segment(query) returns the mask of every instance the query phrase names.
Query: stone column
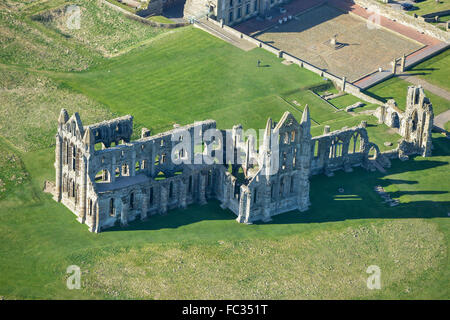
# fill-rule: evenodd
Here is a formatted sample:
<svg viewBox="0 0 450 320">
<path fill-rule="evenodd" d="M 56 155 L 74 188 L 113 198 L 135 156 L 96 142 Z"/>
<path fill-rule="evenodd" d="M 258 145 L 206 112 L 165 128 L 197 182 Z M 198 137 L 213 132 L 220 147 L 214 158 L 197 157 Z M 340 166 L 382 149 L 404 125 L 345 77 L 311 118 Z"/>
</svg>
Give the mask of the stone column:
<svg viewBox="0 0 450 320">
<path fill-rule="evenodd" d="M 160 214 L 164 214 L 167 213 L 168 207 L 168 195 L 167 188 L 165 185 L 161 185 L 160 188 Z"/>
<path fill-rule="evenodd" d="M 342 79 L 342 91 L 345 91 L 346 82 L 346 78 L 345 75 Z"/>
<path fill-rule="evenodd" d="M 396 74 L 397 60 L 395 59 L 394 58 L 392 68 L 392 73 L 395 75 Z"/>
<path fill-rule="evenodd" d="M 128 208 L 129 206 L 127 201 L 122 203 L 121 218 L 121 226 L 127 226 L 128 224 Z"/>
<path fill-rule="evenodd" d="M 239 211 L 236 221 L 240 223 L 244 223 L 245 222 L 246 208 L 246 204 L 245 197 L 246 199 L 246 194 L 241 188 L 240 192 Z"/>
<path fill-rule="evenodd" d="M 224 209 L 228 207 L 229 195 L 229 182 L 225 174 L 226 173 L 223 173 L 222 186 L 223 190 L 222 195 L 221 208 Z"/>
<path fill-rule="evenodd" d="M 116 172 L 115 173 L 116 167 L 116 161 L 115 156 L 112 156 L 110 170 L 111 171 L 110 174 L 110 182 L 113 183 L 115 182 L 115 178 Z"/>
<path fill-rule="evenodd" d="M 146 197 L 146 194 L 142 194 L 142 199 L 141 220 L 145 220 L 147 218 L 148 204 L 148 194 Z"/>
<path fill-rule="evenodd" d="M 56 174 L 55 188 L 55 192 L 54 199 L 59 202 L 61 201 L 62 193 L 62 139 L 61 137 L 58 133 L 56 136 L 55 163 Z"/>
<path fill-rule="evenodd" d="M 83 155 L 81 159 L 81 171 L 80 169 L 81 181 L 80 190 L 81 204 L 79 220 L 82 223 L 84 223 L 86 219 L 87 196 L 87 187 L 88 189 L 87 182 L 87 160 L 85 156 Z"/>
<path fill-rule="evenodd" d="M 385 122 L 385 121 L 386 106 L 382 105 L 378 108 L 380 108 L 380 116 L 378 120 L 378 123 L 381 124 Z"/>
<path fill-rule="evenodd" d="M 401 59 L 401 67 L 400 65 L 401 72 L 404 72 L 405 70 L 406 57 L 404 53 Z"/>
<path fill-rule="evenodd" d="M 179 182 L 179 190 L 180 202 L 180 206 L 183 210 L 184 209 L 187 207 L 186 198 L 186 194 L 187 190 L 185 182 L 182 178 Z"/>
<path fill-rule="evenodd" d="M 131 157 L 131 164 L 129 170 L 130 170 L 129 175 L 130 176 L 135 176 L 136 170 L 135 163 L 136 165 L 136 153 L 133 149 Z"/>
<path fill-rule="evenodd" d="M 203 205 L 207 203 L 206 198 L 206 179 L 205 175 L 200 172 L 199 175 L 199 201 L 200 205 Z"/>
</svg>

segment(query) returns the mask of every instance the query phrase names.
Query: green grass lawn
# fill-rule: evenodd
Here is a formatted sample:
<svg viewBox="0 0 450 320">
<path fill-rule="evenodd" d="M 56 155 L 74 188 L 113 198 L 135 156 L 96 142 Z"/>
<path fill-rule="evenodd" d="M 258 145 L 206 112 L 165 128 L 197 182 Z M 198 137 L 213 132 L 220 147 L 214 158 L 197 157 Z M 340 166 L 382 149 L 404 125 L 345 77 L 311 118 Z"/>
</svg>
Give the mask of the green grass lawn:
<svg viewBox="0 0 450 320">
<path fill-rule="evenodd" d="M 415 66 L 411 69 L 408 72 L 421 78 L 432 84 L 433 84 L 449 91 L 450 91 L 450 50 L 446 50 L 446 51 L 438 55 Z"/>
<path fill-rule="evenodd" d="M 395 299 L 449 299 L 450 276 L 448 267 L 450 192 L 448 181 L 450 150 L 449 140 L 433 134 L 433 158 L 414 157 L 404 162 L 395 160 L 385 174 L 357 168 L 351 173 L 337 172 L 333 178 L 320 175 L 311 177 L 311 208 L 305 212 L 291 212 L 276 216 L 271 223 L 238 224 L 230 211 L 221 209 L 216 200 L 204 206 L 193 205 L 184 210 L 173 210 L 163 216 L 156 215 L 143 222 L 133 222 L 126 228 L 113 228 L 99 234 L 90 233 L 85 225 L 78 223 L 71 211 L 41 191 L 45 180 L 55 180 L 53 140 L 59 108 L 80 112 L 84 124 L 124 114 L 134 115 L 136 136 L 143 125 L 156 133 L 171 128 L 174 123 L 185 124 L 212 117 L 222 129 L 240 123 L 246 128 L 263 128 L 269 115 L 276 122 L 287 109 L 299 120 L 305 104 L 310 105 L 312 117 L 317 119 L 312 128 L 312 135 L 320 135 L 327 124 L 334 130 L 368 121 L 369 137 L 384 151 L 383 141 L 397 142 L 399 136 L 371 116 L 357 112 L 353 115 L 335 110 L 311 92 L 334 92 L 329 82 L 306 70 L 281 64 L 281 60 L 261 49 L 245 52 L 192 27 L 183 28 L 157 35 L 141 42 L 108 42 L 122 47 L 120 57 L 107 58 L 83 39 L 99 39 L 94 27 L 89 28 L 84 38 L 64 38 L 54 25 L 29 20 L 15 12 L 6 22 L 0 19 L 0 34 L 11 32 L 9 40 L 15 46 L 0 53 L 0 76 L 0 268 L 0 299 L 42 299 L 135 298 L 158 299 L 178 298 L 291 299 L 333 298 L 366 299 L 374 298 Z M 370 92 L 384 99 L 406 97 L 406 83 L 388 80 Z M 17 6 L 17 11 L 31 14 L 51 10 L 62 1 L 19 2 L 7 0 Z M 382 272 L 382 289 L 374 292 L 366 287 L 368 265 L 378 265 Z M 66 268 L 74 264 L 82 268 L 82 290 L 68 290 Z M 382 185 L 400 205 L 389 208 L 372 188 Z M 340 108 L 355 98 L 347 95 L 334 101 Z M 449 107 L 430 97 L 436 110 L 441 112 Z M 67 48 L 76 48 L 66 57 L 60 54 Z M 256 68 L 257 59 L 263 61 L 264 68 Z M 94 26 L 104 20 L 91 18 Z M 62 73 L 72 69 L 86 71 Z"/>
<path fill-rule="evenodd" d="M 168 24 L 166 23 L 172 24 L 170 23 L 175 23 L 174 21 L 170 19 L 163 16 L 153 16 L 146 18 L 149 20 L 160 23 L 163 23 Z"/>
<path fill-rule="evenodd" d="M 400 110 L 405 110 L 406 102 L 406 94 L 408 86 L 413 85 L 408 82 L 398 78 L 392 78 L 387 80 L 368 89 L 367 93 L 382 101 L 386 101 L 390 99 L 394 99 L 397 103 Z M 425 89 L 425 94 L 430 100 L 433 106 L 434 115 L 439 114 L 449 109 L 450 109 L 450 101 L 433 94 Z"/>
<path fill-rule="evenodd" d="M 288 66 L 281 64 L 281 60 L 262 49 L 256 49 L 246 53 L 241 50 L 192 27 L 186 27 L 157 39 L 144 48 L 136 49 L 133 53 L 109 60 L 100 66 L 93 68 L 87 72 L 64 74 L 59 79 L 67 86 L 86 95 L 120 114 L 132 114 L 136 122 L 146 125 L 155 133 L 171 128 L 174 123 L 185 124 L 210 118 L 217 120 L 221 128 L 231 128 L 233 124 L 241 123 L 244 127 L 263 128 L 268 117 L 279 118 L 287 108 L 283 101 L 274 103 L 278 95 L 305 87 L 323 83 L 322 78 L 295 65 Z M 259 58 L 267 67 L 257 68 L 256 62 Z"/>
<path fill-rule="evenodd" d="M 8 277 L 0 277 L 0 294 L 5 298 L 156 298 L 265 298 L 448 298 L 448 251 L 449 221 L 446 217 L 450 208 L 448 184 L 435 184 L 449 171 L 449 143 L 435 135 L 435 156 L 426 159 L 420 157 L 404 162 L 396 160 L 386 174 L 357 169 L 352 173 L 337 172 L 336 177 L 316 176 L 311 179 L 311 209 L 304 213 L 294 212 L 279 215 L 269 224 L 242 225 L 235 222 L 232 212 L 222 210 L 214 200 L 205 206 L 192 205 L 186 210 L 175 210 L 164 216 L 155 216 L 144 222 L 135 222 L 125 229 L 113 229 L 100 234 L 89 233 L 86 227 L 77 222 L 74 215 L 41 191 L 43 179 L 52 179 L 54 173 L 50 149 L 22 154 L 25 169 L 33 180 L 21 188 L 10 191 L 8 197 L 0 201 L 0 239 L 2 246 L 0 253 L 0 268 Z M 383 289 L 375 293 L 365 287 L 366 268 L 373 263 L 381 267 Z M 82 290 L 69 290 L 65 287 L 66 267 L 74 263 L 82 268 Z M 402 204 L 392 208 L 386 205 L 373 190 L 374 185 L 381 185 Z M 346 191 L 340 194 L 337 190 L 342 187 Z"/>
<path fill-rule="evenodd" d="M 414 13 L 420 16 L 422 15 L 440 11 L 449 10 L 450 10 L 450 0 L 440 0 L 437 4 L 435 0 L 424 0 L 426 1 L 415 3 L 414 2 L 414 6 L 418 8 L 418 10 L 414 10 L 407 12 L 408 14 L 413 15 Z"/>
</svg>

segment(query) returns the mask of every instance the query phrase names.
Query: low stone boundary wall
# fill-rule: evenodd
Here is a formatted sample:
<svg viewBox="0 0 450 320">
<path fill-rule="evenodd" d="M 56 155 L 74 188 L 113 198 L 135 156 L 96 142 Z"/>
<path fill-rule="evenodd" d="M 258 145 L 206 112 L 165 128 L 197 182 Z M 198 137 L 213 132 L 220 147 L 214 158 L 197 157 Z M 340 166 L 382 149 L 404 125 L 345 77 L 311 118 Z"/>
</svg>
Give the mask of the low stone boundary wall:
<svg viewBox="0 0 450 320">
<path fill-rule="evenodd" d="M 394 10 L 390 7 L 386 5 L 379 3 L 375 0 L 353 0 L 354 3 L 364 8 L 369 9 L 389 19 L 394 20 L 399 23 L 406 26 L 416 29 L 418 31 L 431 36 L 445 42 L 450 42 L 450 36 L 447 32 L 440 29 L 424 21 L 424 18 L 420 17 L 416 18 L 405 13 L 399 10 Z"/>
<path fill-rule="evenodd" d="M 328 79 L 335 83 L 335 85 L 345 92 L 353 95 L 367 102 L 381 105 L 384 103 L 363 93 L 360 88 L 347 82 L 346 81 L 345 77 L 342 78 L 321 69 L 309 63 L 270 45 L 263 42 L 257 39 L 240 32 L 213 19 L 206 17 L 206 20 L 220 27 L 236 37 L 247 40 L 255 44 L 257 47 L 262 48 L 274 54 L 279 58 L 282 58 L 319 75 L 320 76 Z"/>
<path fill-rule="evenodd" d="M 189 23 L 160 23 L 156 22 L 143 18 L 124 9 L 109 2 L 105 0 L 101 0 L 103 4 L 104 4 L 115 10 L 124 14 L 129 18 L 154 27 L 165 28 L 171 29 L 189 25 Z"/>
</svg>

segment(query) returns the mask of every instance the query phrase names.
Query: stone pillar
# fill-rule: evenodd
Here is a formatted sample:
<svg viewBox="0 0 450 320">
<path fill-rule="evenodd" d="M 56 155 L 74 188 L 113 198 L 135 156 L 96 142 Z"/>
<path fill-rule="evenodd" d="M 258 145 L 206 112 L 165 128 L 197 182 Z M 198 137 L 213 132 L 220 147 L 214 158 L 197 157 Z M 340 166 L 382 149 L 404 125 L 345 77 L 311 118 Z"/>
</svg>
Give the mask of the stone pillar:
<svg viewBox="0 0 450 320">
<path fill-rule="evenodd" d="M 186 200 L 186 196 L 187 190 L 185 182 L 182 178 L 179 183 L 179 188 L 180 204 L 180 208 L 185 209 L 187 206 Z"/>
<path fill-rule="evenodd" d="M 379 125 L 380 124 L 384 123 L 385 119 L 386 107 L 385 105 L 381 105 L 380 108 L 380 116 L 378 120 Z"/>
<path fill-rule="evenodd" d="M 392 68 L 392 72 L 395 76 L 396 73 L 397 61 L 395 58 L 393 61 Z"/>
<path fill-rule="evenodd" d="M 59 202 L 61 201 L 62 193 L 62 142 L 62 138 L 58 133 L 56 136 L 55 163 L 55 168 L 56 172 L 55 189 L 54 199 Z"/>
<path fill-rule="evenodd" d="M 206 198 L 206 179 L 205 175 L 200 172 L 199 175 L 199 201 L 200 205 L 203 205 L 207 203 Z"/>
<path fill-rule="evenodd" d="M 81 204 L 79 220 L 82 223 L 84 223 L 86 219 L 87 195 L 87 187 L 88 189 L 87 180 L 87 176 L 88 172 L 87 167 L 87 160 L 85 156 L 83 155 L 81 159 L 81 166 L 80 170 L 81 180 L 80 190 Z"/>
<path fill-rule="evenodd" d="M 130 176 L 135 176 L 136 170 L 135 163 L 136 165 L 136 153 L 133 149 L 131 157 L 131 164 L 129 170 L 130 170 L 129 175 Z"/>
<path fill-rule="evenodd" d="M 115 180 L 116 182 L 116 157 L 114 156 L 112 156 L 111 161 L 110 173 L 111 173 L 109 178 L 112 184 Z"/>
<path fill-rule="evenodd" d="M 330 126 L 329 125 L 325 125 L 324 128 L 323 134 L 327 134 L 330 133 Z"/>
<path fill-rule="evenodd" d="M 345 75 L 342 79 L 342 91 L 345 91 L 346 83 L 346 79 Z"/>
<path fill-rule="evenodd" d="M 168 207 L 168 195 L 167 188 L 165 185 L 161 185 L 160 188 L 160 214 L 164 214 L 167 213 Z"/>
<path fill-rule="evenodd" d="M 244 223 L 245 222 L 246 208 L 246 194 L 241 188 L 240 192 L 239 211 L 236 221 L 240 223 Z"/>
<path fill-rule="evenodd" d="M 223 188 L 222 197 L 222 201 L 220 205 L 220 206 L 222 209 L 226 209 L 228 206 L 228 200 L 230 196 L 229 193 L 229 184 L 227 180 L 228 179 L 223 179 Z"/>
<path fill-rule="evenodd" d="M 401 64 L 400 68 L 401 72 L 404 72 L 405 70 L 406 57 L 404 53 L 401 59 Z"/>
<path fill-rule="evenodd" d="M 142 196 L 141 216 L 141 220 L 145 220 L 147 218 L 148 204 L 149 198 L 148 200 L 148 195 L 147 195 L 143 193 Z"/>
<path fill-rule="evenodd" d="M 128 224 L 128 208 L 129 206 L 127 200 L 126 201 L 122 203 L 121 217 L 121 226 L 127 226 Z"/>
</svg>

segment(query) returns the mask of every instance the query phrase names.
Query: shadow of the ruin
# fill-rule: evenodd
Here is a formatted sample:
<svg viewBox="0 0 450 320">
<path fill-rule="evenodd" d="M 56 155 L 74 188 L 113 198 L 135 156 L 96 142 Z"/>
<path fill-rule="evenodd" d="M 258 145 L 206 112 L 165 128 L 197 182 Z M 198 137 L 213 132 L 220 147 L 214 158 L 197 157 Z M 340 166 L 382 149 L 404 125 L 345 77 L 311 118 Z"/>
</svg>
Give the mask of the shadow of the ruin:
<svg viewBox="0 0 450 320">
<path fill-rule="evenodd" d="M 334 177 L 328 177 L 324 175 L 318 175 L 311 177 L 310 197 L 311 203 L 310 209 L 304 212 L 293 211 L 274 216 L 271 222 L 256 222 L 257 225 L 276 224 L 293 224 L 334 222 L 355 219 L 387 219 L 447 217 L 450 210 L 450 201 L 413 201 L 403 202 L 391 207 L 374 189 L 376 185 L 386 188 L 392 185 L 412 185 L 419 184 L 419 181 L 391 178 L 385 177 L 406 172 L 422 171 L 450 164 L 448 162 L 422 158 L 416 161 L 414 156 L 407 161 L 393 160 L 392 165 L 385 173 L 377 172 L 369 172 L 362 168 L 355 168 L 352 173 L 337 171 Z M 179 209 L 171 210 L 165 215 L 154 215 L 143 221 L 133 221 L 126 227 L 118 226 L 104 230 L 104 232 L 143 230 L 154 230 L 175 228 L 204 221 L 220 221 L 237 219 L 235 215 L 229 210 L 222 209 L 217 200 L 209 200 L 207 204 L 203 206 L 195 204 L 184 210 Z M 449 193 L 447 191 L 433 190 L 420 190 L 392 191 L 386 190 L 392 200 L 404 196 L 436 195 Z M 433 139 L 434 147 L 433 156 L 450 155 L 448 139 L 439 137 Z"/>
</svg>

